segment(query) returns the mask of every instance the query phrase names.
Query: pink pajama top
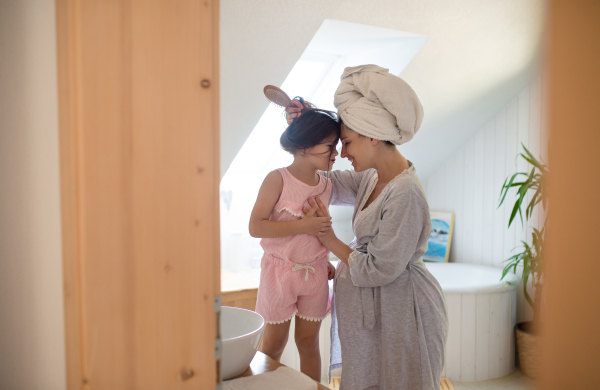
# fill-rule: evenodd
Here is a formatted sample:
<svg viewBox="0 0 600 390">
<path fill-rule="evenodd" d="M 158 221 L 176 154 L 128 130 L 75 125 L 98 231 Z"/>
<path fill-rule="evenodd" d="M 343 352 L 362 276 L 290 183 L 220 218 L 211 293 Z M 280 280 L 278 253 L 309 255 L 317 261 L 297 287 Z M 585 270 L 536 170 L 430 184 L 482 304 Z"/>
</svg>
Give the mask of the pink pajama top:
<svg viewBox="0 0 600 390">
<path fill-rule="evenodd" d="M 308 185 L 295 178 L 286 168 L 278 169 L 283 178 L 283 189 L 279 199 L 274 208 L 269 219 L 273 221 L 289 221 L 301 219 L 304 215 L 303 208 L 311 209 L 308 199 L 318 195 L 322 202 L 328 207 L 332 193 L 332 182 L 321 174 L 319 183 L 315 186 Z M 275 238 L 263 238 L 260 242 L 266 256 L 271 256 L 298 264 L 306 264 L 319 260 L 326 259 L 329 251 L 326 247 L 321 244 L 317 237 L 306 234 L 297 235 Z"/>
<path fill-rule="evenodd" d="M 328 249 L 321 244 L 317 237 L 306 234 L 299 234 L 291 236 L 276 238 L 265 238 L 261 240 L 264 253 L 261 263 L 261 275 L 257 298 L 256 311 L 263 316 L 267 323 L 276 324 L 285 322 L 296 316 L 309 321 L 321 321 L 329 312 L 331 305 L 328 283 Z M 308 199 L 317 196 L 328 206 L 332 193 L 332 185 L 330 180 L 321 175 L 317 186 L 310 186 L 293 177 L 285 167 L 278 170 L 283 178 L 283 187 L 281 195 L 272 212 L 269 219 L 273 221 L 289 221 L 301 219 L 304 215 L 303 208 L 310 208 Z"/>
</svg>

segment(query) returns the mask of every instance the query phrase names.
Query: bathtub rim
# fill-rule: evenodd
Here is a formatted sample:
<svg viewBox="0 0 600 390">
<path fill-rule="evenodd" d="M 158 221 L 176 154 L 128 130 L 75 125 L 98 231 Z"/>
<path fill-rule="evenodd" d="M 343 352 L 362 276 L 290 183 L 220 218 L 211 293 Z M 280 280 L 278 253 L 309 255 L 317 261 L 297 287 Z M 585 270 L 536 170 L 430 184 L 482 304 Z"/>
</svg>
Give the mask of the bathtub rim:
<svg viewBox="0 0 600 390">
<path fill-rule="evenodd" d="M 470 287 L 456 286 L 444 287 L 436 277 L 436 279 L 442 288 L 442 290 L 445 294 L 449 293 L 454 294 L 490 294 L 507 292 L 515 289 L 518 287 L 520 279 L 516 275 L 509 271 L 503 280 L 487 285 Z M 429 265 L 433 265 L 437 267 L 458 267 L 474 269 L 484 269 L 487 271 L 493 271 L 497 272 L 500 278 L 503 269 L 487 265 L 450 262 L 425 262 L 425 265 L 429 272 L 435 277 L 435 273 L 428 268 Z"/>
</svg>

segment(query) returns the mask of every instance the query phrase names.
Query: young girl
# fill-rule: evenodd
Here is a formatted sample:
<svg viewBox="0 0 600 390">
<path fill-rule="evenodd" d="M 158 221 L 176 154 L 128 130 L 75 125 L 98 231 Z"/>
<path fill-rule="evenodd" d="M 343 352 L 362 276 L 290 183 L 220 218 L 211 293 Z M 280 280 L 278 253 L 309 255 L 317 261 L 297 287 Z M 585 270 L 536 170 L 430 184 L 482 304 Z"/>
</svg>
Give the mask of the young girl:
<svg viewBox="0 0 600 390">
<path fill-rule="evenodd" d="M 327 259 L 329 250 L 320 243 L 317 236 L 326 232 L 331 227 L 331 218 L 313 216 L 317 208 L 309 205 L 308 200 L 318 198 L 328 206 L 332 192 L 332 185 L 329 179 L 319 173 L 331 169 L 337 155 L 336 146 L 339 140 L 340 126 L 334 113 L 307 107 L 300 117 L 283 132 L 280 141 L 282 148 L 295 156 L 290 167 L 274 170 L 267 175 L 260 189 L 249 223 L 250 234 L 254 237 L 260 237 L 264 253 L 261 264 L 261 274 L 256 309 L 267 322 L 260 351 L 279 362 L 288 339 L 290 320 L 296 315 L 295 338 L 300 357 L 301 371 L 315 380 L 321 381 L 321 364 L 318 335 L 322 319 L 329 313 L 332 299 L 329 294 L 328 279 L 332 279 L 335 271 Z M 311 209 L 306 215 L 313 217 L 305 219 L 303 210 Z"/>
</svg>

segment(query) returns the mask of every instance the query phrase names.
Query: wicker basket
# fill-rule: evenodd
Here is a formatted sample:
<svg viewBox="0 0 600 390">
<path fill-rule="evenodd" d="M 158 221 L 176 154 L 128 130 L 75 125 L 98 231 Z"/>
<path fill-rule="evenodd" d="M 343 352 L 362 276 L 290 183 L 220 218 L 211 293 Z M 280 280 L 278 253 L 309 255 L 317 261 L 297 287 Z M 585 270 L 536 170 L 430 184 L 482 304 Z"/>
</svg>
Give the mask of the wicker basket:
<svg viewBox="0 0 600 390">
<path fill-rule="evenodd" d="M 531 378 L 537 378 L 538 374 L 538 349 L 537 349 L 539 337 L 531 332 L 532 326 L 532 322 L 523 322 L 516 325 L 516 333 L 519 364 L 523 374 Z"/>
</svg>

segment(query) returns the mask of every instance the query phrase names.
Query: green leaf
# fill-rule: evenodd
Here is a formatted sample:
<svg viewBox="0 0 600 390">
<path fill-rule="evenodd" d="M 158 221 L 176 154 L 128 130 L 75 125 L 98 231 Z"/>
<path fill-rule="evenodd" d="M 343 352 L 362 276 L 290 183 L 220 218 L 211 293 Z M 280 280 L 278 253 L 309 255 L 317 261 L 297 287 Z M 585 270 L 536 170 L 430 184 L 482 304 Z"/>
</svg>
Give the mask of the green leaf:
<svg viewBox="0 0 600 390">
<path fill-rule="evenodd" d="M 543 164 L 541 164 L 525 146 L 522 142 L 522 144 L 523 148 L 527 154 L 528 159 L 524 156 L 523 156 L 526 160 L 539 169 L 543 171 Z"/>
</svg>

